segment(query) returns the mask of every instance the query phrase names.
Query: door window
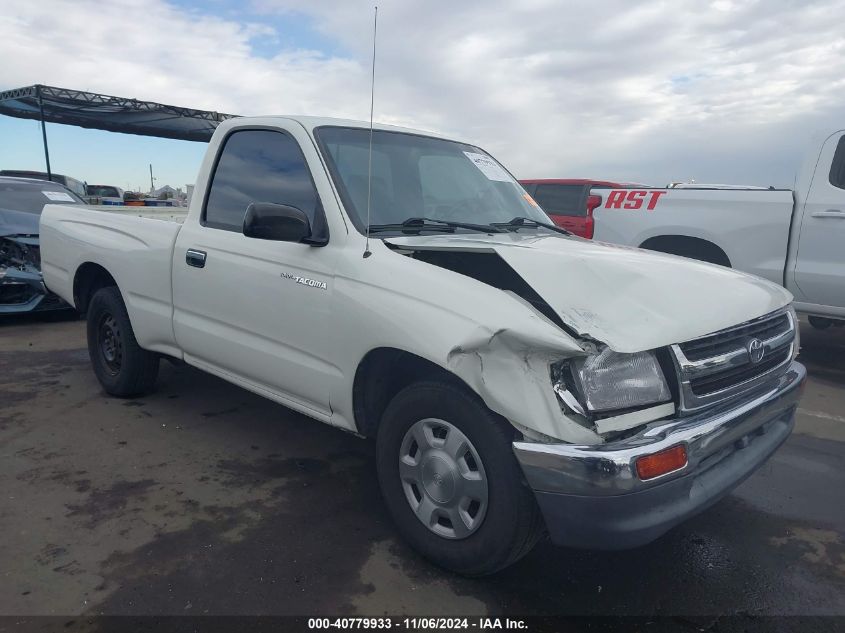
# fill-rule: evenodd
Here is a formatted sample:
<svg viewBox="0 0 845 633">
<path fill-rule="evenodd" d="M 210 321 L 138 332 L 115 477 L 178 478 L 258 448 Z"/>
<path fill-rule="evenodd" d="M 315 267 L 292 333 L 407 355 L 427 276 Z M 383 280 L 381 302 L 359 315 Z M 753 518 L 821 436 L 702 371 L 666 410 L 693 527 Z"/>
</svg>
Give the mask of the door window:
<svg viewBox="0 0 845 633">
<path fill-rule="evenodd" d="M 241 232 L 247 207 L 254 202 L 282 204 L 300 208 L 308 217 L 316 236 L 324 225 L 318 196 L 304 157 L 296 141 L 289 135 L 279 131 L 261 130 L 241 130 L 228 135 L 219 157 L 212 179 L 203 217 L 204 225 L 213 228 Z"/>
<path fill-rule="evenodd" d="M 578 216 L 586 216 L 585 203 L 583 199 L 584 187 L 576 185 L 538 184 L 533 197 L 546 213 L 557 215 Z"/>
</svg>

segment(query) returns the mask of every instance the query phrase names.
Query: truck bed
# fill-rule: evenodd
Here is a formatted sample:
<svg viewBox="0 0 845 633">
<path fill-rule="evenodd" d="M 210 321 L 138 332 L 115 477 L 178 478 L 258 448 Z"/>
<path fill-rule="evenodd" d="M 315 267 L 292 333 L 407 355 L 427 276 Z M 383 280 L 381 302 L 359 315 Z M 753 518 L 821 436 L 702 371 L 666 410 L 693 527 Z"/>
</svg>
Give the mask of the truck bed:
<svg viewBox="0 0 845 633">
<path fill-rule="evenodd" d="M 74 275 L 81 265 L 100 266 L 112 276 L 121 288 L 125 288 L 124 299 L 130 312 L 135 318 L 133 324 L 138 343 L 146 349 L 181 356 L 173 335 L 172 318 L 172 289 L 171 280 L 173 249 L 178 232 L 187 215 L 187 209 L 175 208 L 58 205 L 45 205 L 40 221 L 41 263 L 45 284 L 53 292 L 75 306 Z"/>
<path fill-rule="evenodd" d="M 784 273 L 794 202 L 794 192 L 784 189 L 692 189 L 688 188 L 666 189 L 618 188 L 612 190 L 596 189 L 591 192 L 602 196 L 602 204 L 594 211 L 595 227 L 594 240 L 637 247 L 650 248 L 655 239 L 677 236 L 691 237 L 710 242 L 723 250 L 732 268 L 757 275 L 779 284 L 784 285 Z"/>
</svg>

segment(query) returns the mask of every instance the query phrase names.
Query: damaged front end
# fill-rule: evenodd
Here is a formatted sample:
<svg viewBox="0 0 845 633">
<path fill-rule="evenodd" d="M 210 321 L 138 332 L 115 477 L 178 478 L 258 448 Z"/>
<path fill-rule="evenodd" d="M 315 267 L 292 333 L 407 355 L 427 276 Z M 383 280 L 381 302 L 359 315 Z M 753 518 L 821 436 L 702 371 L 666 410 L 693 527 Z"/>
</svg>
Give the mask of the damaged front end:
<svg viewBox="0 0 845 633">
<path fill-rule="evenodd" d="M 534 317 L 532 324 L 522 322 L 522 327 L 491 330 L 483 327 L 449 352 L 447 367 L 473 388 L 493 410 L 508 419 L 527 441 L 546 443 L 563 442 L 590 445 L 601 444 L 649 423 L 676 414 L 674 379 L 663 349 L 657 352 L 617 353 L 603 343 L 579 334 L 566 324 L 545 300 L 496 252 L 449 250 L 417 247 L 407 243 L 394 250 L 400 254 L 469 277 L 500 290 L 519 303 Z"/>
<path fill-rule="evenodd" d="M 493 254 L 459 251 L 440 253 L 433 249 L 417 252 L 405 245 L 404 255 L 471 277 L 500 290 L 524 307 L 534 319 L 514 321 L 504 303 L 496 322 L 509 324 L 497 330 L 480 326 L 449 352 L 446 366 L 471 386 L 491 409 L 508 419 L 523 436 L 513 442 L 513 452 L 527 484 L 533 491 L 553 544 L 593 549 L 621 549 L 642 546 L 711 505 L 765 463 L 790 434 L 806 371 L 794 358 L 797 351 L 797 321 L 791 309 L 785 307 L 725 329 L 673 343 L 649 337 L 656 344 L 623 351 L 569 322 L 513 268 Z M 754 361 L 753 348 L 761 352 Z"/>
<path fill-rule="evenodd" d="M 452 349 L 447 360 L 447 367 L 472 387 L 494 411 L 507 418 L 527 441 L 543 443 L 565 442 L 575 444 L 594 445 L 617 439 L 651 422 L 675 415 L 674 391 L 666 377 L 657 354 L 649 352 L 634 354 L 618 354 L 591 341 L 573 340 L 562 332 L 559 336 L 501 330 L 492 333 L 479 332 L 477 338 Z"/>
<path fill-rule="evenodd" d="M 682 521 L 716 502 L 763 464 L 790 435 L 806 371 L 794 358 L 797 351 L 797 323 L 786 292 L 766 282 L 717 268 L 631 250 L 620 250 L 558 237 L 492 234 L 487 235 L 396 237 L 385 241 L 394 252 L 471 279 L 502 292 L 496 299 L 480 285 L 463 284 L 467 297 L 454 293 L 451 301 L 472 316 L 473 329 L 462 329 L 457 343 L 450 345 L 445 364 L 521 434 L 513 443 L 513 452 L 528 486 L 532 489 L 552 541 L 561 546 L 609 549 L 629 548 L 649 543 Z"/>
<path fill-rule="evenodd" d="M 44 284 L 40 267 L 40 255 L 39 240 L 37 236 L 12 235 L 0 237 L 0 313 L 18 313 L 58 309 L 66 309 L 70 306 L 47 290 Z"/>
</svg>

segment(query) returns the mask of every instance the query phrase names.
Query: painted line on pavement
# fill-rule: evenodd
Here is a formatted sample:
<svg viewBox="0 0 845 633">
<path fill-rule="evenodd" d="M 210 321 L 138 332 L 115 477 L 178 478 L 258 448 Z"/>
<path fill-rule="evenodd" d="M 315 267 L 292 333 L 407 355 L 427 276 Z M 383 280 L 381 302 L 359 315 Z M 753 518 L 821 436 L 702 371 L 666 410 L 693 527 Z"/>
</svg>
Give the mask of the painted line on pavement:
<svg viewBox="0 0 845 633">
<path fill-rule="evenodd" d="M 829 414 L 822 412 L 807 410 L 799 407 L 798 412 L 802 414 L 817 418 L 824 419 L 845 423 L 845 417 Z"/>
</svg>

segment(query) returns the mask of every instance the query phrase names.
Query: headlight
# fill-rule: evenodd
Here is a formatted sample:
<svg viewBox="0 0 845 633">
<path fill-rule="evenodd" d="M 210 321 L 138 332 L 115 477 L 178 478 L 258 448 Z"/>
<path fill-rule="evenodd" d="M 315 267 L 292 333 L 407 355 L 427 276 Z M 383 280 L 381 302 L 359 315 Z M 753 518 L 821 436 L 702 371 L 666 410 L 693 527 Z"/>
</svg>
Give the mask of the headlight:
<svg viewBox="0 0 845 633">
<path fill-rule="evenodd" d="M 572 371 L 584 403 L 590 412 L 599 412 L 631 408 L 664 402 L 671 400 L 671 394 L 656 357 L 653 352 L 642 352 L 631 354 L 616 353 L 609 348 L 605 347 L 597 354 L 577 359 L 572 362 Z"/>
</svg>

